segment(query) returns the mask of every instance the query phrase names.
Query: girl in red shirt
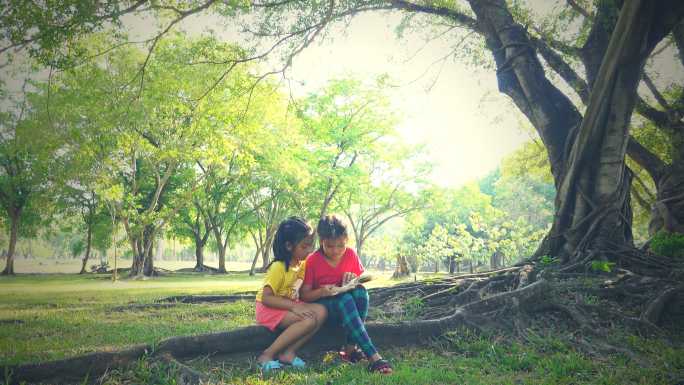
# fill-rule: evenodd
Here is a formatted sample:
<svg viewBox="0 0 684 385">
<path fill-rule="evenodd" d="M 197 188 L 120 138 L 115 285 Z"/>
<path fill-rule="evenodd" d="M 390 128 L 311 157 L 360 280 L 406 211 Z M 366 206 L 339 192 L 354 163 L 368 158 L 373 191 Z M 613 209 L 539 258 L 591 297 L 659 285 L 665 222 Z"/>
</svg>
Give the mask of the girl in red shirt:
<svg viewBox="0 0 684 385">
<path fill-rule="evenodd" d="M 364 326 L 364 321 L 367 315 L 369 298 L 366 289 L 360 285 L 350 291 L 336 295 L 331 292 L 331 286 L 340 286 L 363 273 L 363 268 L 358 256 L 351 248 L 346 247 L 348 236 L 346 227 L 339 218 L 333 215 L 328 215 L 320 220 L 317 229 L 321 247 L 315 252 L 307 257 L 305 276 L 301 291 L 301 299 L 308 302 L 314 301 L 325 306 L 328 312 L 329 318 L 340 322 L 346 333 L 348 341 L 354 343 L 347 345 L 344 353 L 346 358 L 353 362 L 358 361 L 364 355 L 370 359 L 369 371 L 389 374 L 393 371 L 388 361 L 383 359 L 371 341 Z"/>
</svg>

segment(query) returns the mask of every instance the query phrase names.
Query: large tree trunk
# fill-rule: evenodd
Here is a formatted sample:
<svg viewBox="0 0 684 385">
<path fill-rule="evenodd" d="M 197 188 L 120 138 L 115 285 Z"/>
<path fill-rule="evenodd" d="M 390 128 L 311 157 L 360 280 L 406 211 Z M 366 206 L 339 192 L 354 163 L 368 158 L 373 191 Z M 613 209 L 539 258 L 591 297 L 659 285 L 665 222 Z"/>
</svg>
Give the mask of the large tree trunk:
<svg viewBox="0 0 684 385">
<path fill-rule="evenodd" d="M 129 275 L 130 277 L 141 276 L 152 276 L 154 273 L 154 254 L 153 250 L 155 227 L 150 225 L 145 226 L 142 234 L 136 234 L 132 232 L 127 222 L 124 222 L 124 226 L 133 251 L 133 259 Z"/>
<path fill-rule="evenodd" d="M 619 249 L 631 246 L 631 211 L 629 203 L 629 194 L 631 183 L 631 173 L 625 165 L 625 155 L 627 146 L 629 122 L 636 98 L 636 90 L 645 61 L 654 45 L 649 40 L 649 33 L 654 16 L 654 2 L 635 0 L 625 2 L 596 79 L 585 116 L 578 133 L 573 140 L 571 150 L 566 161 L 567 168 L 557 195 L 557 211 L 549 238 L 550 254 L 561 256 L 562 262 L 576 264 L 600 255 L 612 259 L 619 259 Z"/>
<path fill-rule="evenodd" d="M 86 273 L 86 267 L 88 260 L 90 256 L 92 241 L 92 223 L 88 224 L 87 234 L 87 238 L 86 242 L 87 242 L 85 255 L 82 261 L 82 266 L 80 271 L 79 274 L 83 274 Z"/>
<path fill-rule="evenodd" d="M 10 227 L 9 244 L 6 259 L 6 266 L 1 275 L 14 275 L 14 258 L 16 247 L 17 240 L 18 236 L 18 229 L 20 217 L 20 210 L 14 213 L 11 213 L 10 218 Z"/>
<path fill-rule="evenodd" d="M 602 25 L 592 29 L 589 45 L 583 53 L 587 73 L 600 84 L 589 83 L 593 90 L 586 118 L 579 129 L 582 117 L 569 99 L 548 81 L 524 27 L 514 21 L 504 0 L 477 1 L 471 0 L 470 4 L 477 18 L 475 29 L 485 37 L 487 45 L 495 60 L 500 91 L 510 96 L 515 104 L 528 118 L 539 134 L 547 150 L 556 187 L 558 192 L 556 224 L 538 252 L 562 255 L 565 263 L 569 263 L 573 254 L 601 239 L 599 248 L 627 246 L 631 244 L 631 215 L 628 198 L 630 175 L 624 164 L 625 131 L 634 103 L 636 85 L 645 59 L 655 46 L 681 19 L 684 8 L 681 2 L 669 1 L 646 3 L 626 1 L 623 9 L 636 9 L 639 16 L 616 28 L 610 39 L 600 39 Z M 612 51 L 603 56 L 604 40 L 611 40 Z M 612 68 L 599 71 L 596 63 L 612 62 Z M 617 44 L 623 38 L 631 42 Z M 610 25 L 604 33 L 614 29 Z M 620 67 L 614 64 L 619 59 Z"/>
</svg>

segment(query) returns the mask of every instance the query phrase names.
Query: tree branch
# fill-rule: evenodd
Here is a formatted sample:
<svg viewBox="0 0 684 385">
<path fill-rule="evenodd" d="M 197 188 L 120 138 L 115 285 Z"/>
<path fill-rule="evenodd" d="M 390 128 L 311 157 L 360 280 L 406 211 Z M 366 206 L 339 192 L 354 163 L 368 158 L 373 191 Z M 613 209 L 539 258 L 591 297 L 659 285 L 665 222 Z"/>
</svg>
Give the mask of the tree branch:
<svg viewBox="0 0 684 385">
<path fill-rule="evenodd" d="M 668 114 L 664 112 L 656 109 L 649 105 L 641 96 L 637 95 L 637 101 L 635 105 L 635 109 L 639 114 L 648 119 L 652 121 L 656 126 L 661 127 L 667 127 L 669 124 L 669 119 Z"/>
<path fill-rule="evenodd" d="M 654 96 L 658 102 L 665 110 L 669 110 L 670 107 L 663 95 L 659 91 L 651 79 L 646 72 L 644 72 L 642 78 L 644 82 Z"/>
<path fill-rule="evenodd" d="M 580 77 L 568 63 L 564 61 L 562 57 L 555 52 L 548 46 L 544 40 L 538 38 L 530 37 L 531 41 L 540 53 L 549 66 L 564 79 L 566 83 L 572 87 L 585 105 L 588 103 L 589 97 L 589 90 L 586 81 Z"/>
<path fill-rule="evenodd" d="M 593 17 L 588 11 L 583 8 L 574 0 L 566 0 L 567 4 L 576 11 L 586 18 L 591 20 Z"/>
<path fill-rule="evenodd" d="M 634 137 L 630 136 L 627 148 L 627 154 L 638 164 L 648 172 L 656 185 L 657 185 L 664 172 L 666 165 L 662 160 L 638 142 Z"/>
<path fill-rule="evenodd" d="M 426 5 L 421 5 L 402 0 L 391 0 L 390 3 L 392 8 L 412 12 L 417 12 L 436 15 L 440 16 L 444 16 L 458 23 L 459 24 L 474 30 L 478 30 L 479 28 L 477 20 L 460 12 L 446 7 Z"/>
</svg>

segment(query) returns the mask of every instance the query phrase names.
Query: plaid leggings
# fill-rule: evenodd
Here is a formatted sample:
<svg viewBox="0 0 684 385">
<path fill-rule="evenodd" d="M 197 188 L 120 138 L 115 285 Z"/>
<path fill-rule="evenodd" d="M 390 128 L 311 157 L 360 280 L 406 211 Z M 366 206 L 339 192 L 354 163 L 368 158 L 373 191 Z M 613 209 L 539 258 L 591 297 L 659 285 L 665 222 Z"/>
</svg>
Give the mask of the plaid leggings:
<svg viewBox="0 0 684 385">
<path fill-rule="evenodd" d="M 333 320 L 341 323 L 345 331 L 348 343 L 352 342 L 358 345 L 368 358 L 375 354 L 377 350 L 371 341 L 364 326 L 364 321 L 368 313 L 369 296 L 365 288 L 358 287 L 353 290 L 333 297 L 319 299 L 317 302 L 325 306 L 329 315 L 329 320 Z"/>
</svg>

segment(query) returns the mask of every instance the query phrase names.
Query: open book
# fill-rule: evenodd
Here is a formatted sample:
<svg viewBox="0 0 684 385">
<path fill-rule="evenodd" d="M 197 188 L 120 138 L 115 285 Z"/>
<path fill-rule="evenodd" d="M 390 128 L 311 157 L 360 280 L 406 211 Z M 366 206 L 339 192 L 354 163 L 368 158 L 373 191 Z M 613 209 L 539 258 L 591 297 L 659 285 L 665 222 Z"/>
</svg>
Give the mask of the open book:
<svg viewBox="0 0 684 385">
<path fill-rule="evenodd" d="M 346 283 L 341 286 L 335 286 L 331 288 L 332 292 L 336 295 L 352 290 L 358 285 L 369 281 L 372 279 L 372 275 L 362 275 L 353 279 L 352 279 Z"/>
</svg>

